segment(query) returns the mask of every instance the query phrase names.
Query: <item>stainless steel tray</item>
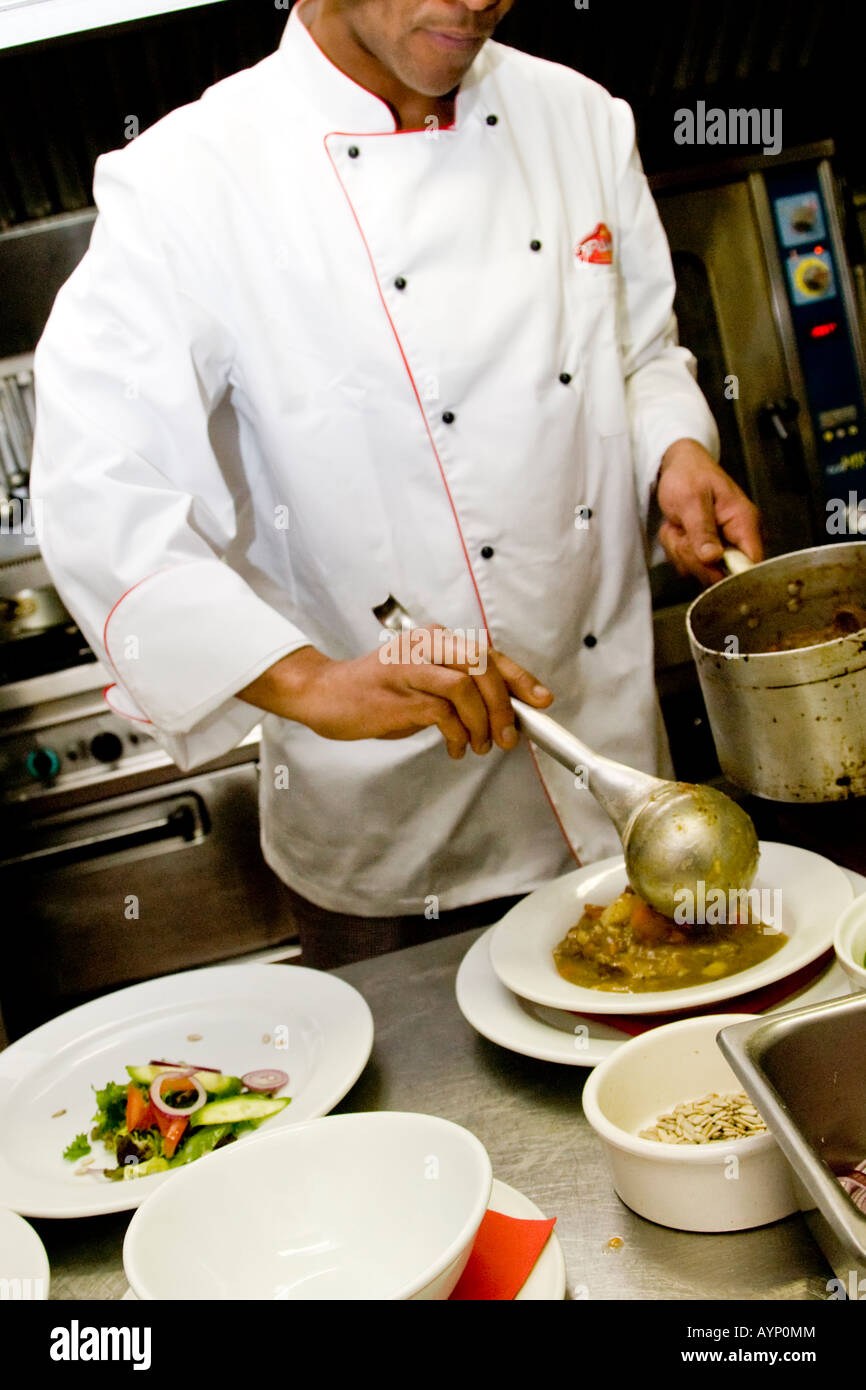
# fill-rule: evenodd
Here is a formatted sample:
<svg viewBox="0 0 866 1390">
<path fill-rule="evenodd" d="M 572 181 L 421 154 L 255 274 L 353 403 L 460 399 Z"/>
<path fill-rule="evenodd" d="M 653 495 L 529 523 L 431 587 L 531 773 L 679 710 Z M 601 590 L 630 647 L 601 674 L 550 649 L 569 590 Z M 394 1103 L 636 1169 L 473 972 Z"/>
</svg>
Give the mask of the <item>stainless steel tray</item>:
<svg viewBox="0 0 866 1390">
<path fill-rule="evenodd" d="M 861 993 L 723 1029 L 717 1037 L 722 1051 L 766 1121 L 793 1170 L 795 1193 L 810 1229 L 842 1285 L 836 1296 L 866 1297 L 866 1213 L 861 1213 L 836 1179 L 832 1167 L 861 1161 L 866 1155 L 866 994 Z"/>
</svg>

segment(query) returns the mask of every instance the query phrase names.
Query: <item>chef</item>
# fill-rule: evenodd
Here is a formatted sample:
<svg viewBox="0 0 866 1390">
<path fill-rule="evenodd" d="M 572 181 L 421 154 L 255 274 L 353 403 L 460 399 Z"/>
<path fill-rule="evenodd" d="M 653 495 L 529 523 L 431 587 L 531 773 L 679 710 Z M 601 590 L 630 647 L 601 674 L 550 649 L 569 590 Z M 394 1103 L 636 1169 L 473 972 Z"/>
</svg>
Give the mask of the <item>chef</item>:
<svg viewBox="0 0 866 1390">
<path fill-rule="evenodd" d="M 646 517 L 655 490 L 664 545 L 680 572 L 718 579 L 722 540 L 761 558 L 756 510 L 718 464 L 718 432 L 694 378 L 694 359 L 677 341 L 669 251 L 638 157 L 630 108 L 584 76 L 490 41 L 513 0 L 303 0 L 292 10 L 279 50 L 97 161 L 93 191 L 99 211 L 89 252 L 59 295 L 36 355 L 38 422 L 33 477 L 43 552 L 61 595 L 114 680 L 104 695 L 112 709 L 149 731 L 184 770 L 224 755 L 261 721 L 261 832 L 264 857 L 291 890 L 306 961 L 329 966 L 496 917 L 509 902 L 564 871 L 619 849 L 616 833 L 584 783 L 516 734 L 508 694 L 547 708 L 600 752 L 647 771 L 671 771 L 654 686 Z M 372 610 L 392 593 L 427 631 L 428 646 L 387 643 Z M 471 651 L 431 640 L 442 631 L 466 635 Z"/>
</svg>

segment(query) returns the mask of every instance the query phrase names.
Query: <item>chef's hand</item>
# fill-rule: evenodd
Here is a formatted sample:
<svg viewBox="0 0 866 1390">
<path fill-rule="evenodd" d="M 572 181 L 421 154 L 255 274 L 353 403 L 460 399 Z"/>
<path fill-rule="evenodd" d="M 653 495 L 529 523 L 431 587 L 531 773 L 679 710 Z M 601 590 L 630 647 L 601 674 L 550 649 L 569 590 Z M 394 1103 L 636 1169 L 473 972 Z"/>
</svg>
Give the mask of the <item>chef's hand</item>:
<svg viewBox="0 0 866 1390">
<path fill-rule="evenodd" d="M 462 758 L 468 745 L 478 754 L 489 752 L 493 742 L 506 751 L 519 743 L 509 694 L 541 709 L 552 703 L 553 695 L 538 680 L 506 655 L 487 646 L 485 663 L 443 664 L 415 659 L 422 643 L 413 632 L 413 642 L 401 644 L 398 638 L 361 657 L 344 661 L 332 660 L 309 645 L 280 660 L 238 694 L 239 698 L 275 714 L 304 724 L 323 737 L 339 740 L 406 737 L 434 724 L 440 729 L 451 758 Z M 434 633 L 432 625 L 423 631 Z"/>
<path fill-rule="evenodd" d="M 755 562 L 764 558 L 758 511 L 743 491 L 700 444 L 691 439 L 681 439 L 671 446 L 664 455 L 657 484 L 657 503 L 665 519 L 659 529 L 659 540 L 680 575 L 693 574 L 706 585 L 723 578 L 725 572 L 720 563 L 724 546 L 736 546 Z"/>
</svg>

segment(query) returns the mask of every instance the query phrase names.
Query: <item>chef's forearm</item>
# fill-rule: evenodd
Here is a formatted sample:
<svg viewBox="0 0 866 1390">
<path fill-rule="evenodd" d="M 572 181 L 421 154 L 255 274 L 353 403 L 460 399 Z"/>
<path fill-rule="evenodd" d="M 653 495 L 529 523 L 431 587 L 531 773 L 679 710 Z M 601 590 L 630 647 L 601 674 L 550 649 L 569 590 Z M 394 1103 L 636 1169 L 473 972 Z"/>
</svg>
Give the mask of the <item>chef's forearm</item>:
<svg viewBox="0 0 866 1390">
<path fill-rule="evenodd" d="M 311 645 L 307 645 L 280 659 L 253 681 L 237 693 L 237 698 L 286 719 L 298 719 L 307 687 L 312 676 L 330 663 L 330 659 Z"/>
</svg>

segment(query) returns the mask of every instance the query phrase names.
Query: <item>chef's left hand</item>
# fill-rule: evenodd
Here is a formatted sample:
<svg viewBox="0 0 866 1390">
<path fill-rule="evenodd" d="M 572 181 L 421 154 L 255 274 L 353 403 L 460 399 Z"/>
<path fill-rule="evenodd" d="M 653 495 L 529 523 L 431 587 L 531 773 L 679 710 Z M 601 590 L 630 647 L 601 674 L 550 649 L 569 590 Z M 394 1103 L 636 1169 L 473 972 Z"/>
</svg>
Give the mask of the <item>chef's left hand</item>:
<svg viewBox="0 0 866 1390">
<path fill-rule="evenodd" d="M 764 558 L 758 510 L 742 490 L 697 441 L 682 438 L 669 447 L 663 458 L 657 485 L 658 505 L 665 519 L 659 529 L 659 540 L 680 575 L 693 574 L 706 586 L 724 577 L 725 572 L 720 563 L 724 546 L 736 546 L 755 562 Z"/>
</svg>

